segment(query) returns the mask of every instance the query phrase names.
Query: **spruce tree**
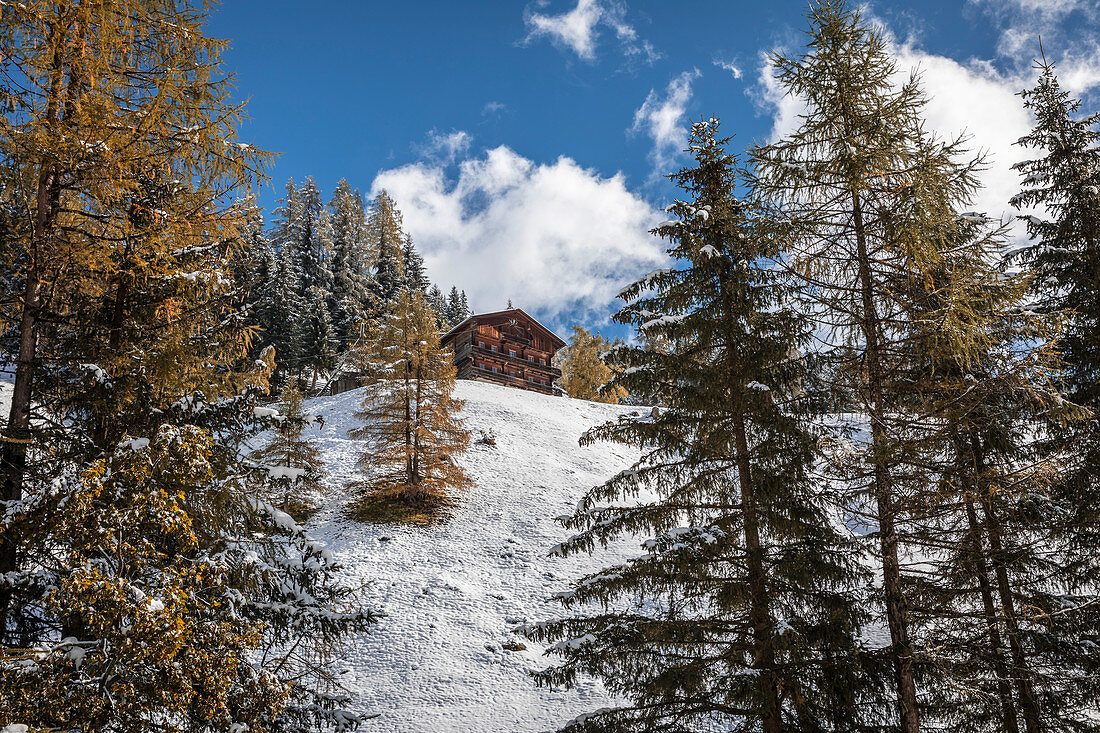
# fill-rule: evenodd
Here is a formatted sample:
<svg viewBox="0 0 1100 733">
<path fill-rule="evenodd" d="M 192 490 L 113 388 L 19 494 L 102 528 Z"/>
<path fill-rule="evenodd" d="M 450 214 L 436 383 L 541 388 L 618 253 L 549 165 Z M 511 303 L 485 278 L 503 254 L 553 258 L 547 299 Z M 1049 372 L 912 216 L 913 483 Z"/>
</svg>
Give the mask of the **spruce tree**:
<svg viewBox="0 0 1100 733">
<path fill-rule="evenodd" d="M 275 419 L 276 425 L 269 443 L 263 448 L 254 452 L 251 456 L 271 478 L 271 485 L 276 491 L 271 499 L 274 506 L 299 520 L 306 519 L 319 505 L 324 490 L 320 482 L 324 467 L 323 458 L 314 441 L 303 434 L 320 420 L 304 412 L 302 394 L 292 382 L 283 389 L 279 406 L 279 414 Z"/>
<path fill-rule="evenodd" d="M 621 535 L 651 533 L 644 556 L 585 577 L 557 596 L 566 606 L 598 602 L 604 612 L 538 624 L 528 630 L 565 661 L 537 675 L 545 685 L 572 684 L 580 673 L 594 674 L 627 705 L 583 715 L 567 726 L 569 731 L 728 731 L 861 730 L 874 716 L 874 676 L 866 674 L 858 640 L 864 619 L 857 596 L 868 575 L 859 563 L 857 546 L 837 524 L 810 472 L 815 455 L 806 361 L 791 357 L 809 343 L 812 326 L 791 303 L 793 280 L 774 264 L 782 255 L 783 227 L 758 204 L 738 198 L 738 167 L 714 119 L 693 124 L 689 145 L 696 162 L 671 177 L 688 195 L 668 208 L 675 218 L 654 230 L 669 242 L 673 267 L 645 277 L 621 292 L 628 304 L 614 318 L 644 334 L 663 334 L 674 346 L 666 352 L 636 347 L 617 348 L 612 357 L 623 369 L 613 382 L 632 391 L 660 395 L 668 409 L 640 418 L 625 417 L 589 431 L 581 444 L 607 440 L 639 446 L 646 452 L 636 465 L 589 492 L 564 524 L 581 531 L 553 550 L 560 555 L 590 550 Z"/>
<path fill-rule="evenodd" d="M 940 263 L 896 280 L 895 291 L 909 290 L 909 338 L 903 346 L 908 356 L 896 389 L 921 436 L 916 462 L 939 475 L 937 490 L 923 495 L 919 527 L 908 535 L 913 554 L 921 558 L 922 572 L 907 576 L 916 632 L 934 652 L 922 655 L 917 669 L 928 682 L 923 717 L 929 725 L 952 729 L 1006 731 L 1058 729 L 1081 708 L 1065 704 L 1066 680 L 1079 679 L 1082 668 L 1062 625 L 1040 620 L 1072 611 L 1061 603 L 1073 593 L 1057 558 L 1062 551 L 1049 501 L 1050 475 L 1035 449 L 1034 429 L 1037 419 L 1073 420 L 1078 414 L 1053 388 L 1058 366 L 1050 341 L 1058 330 L 1058 320 L 1020 308 L 1028 279 L 996 272 L 991 264 L 999 259 L 1001 230 L 987 231 L 983 217 L 967 212 L 944 230 L 945 245 Z M 909 198 L 925 208 L 951 190 L 938 184 L 921 191 L 914 184 Z M 1045 670 L 1050 699 L 1040 701 L 1039 670 Z M 1070 626 L 1080 623 L 1080 616 L 1064 619 Z"/>
<path fill-rule="evenodd" d="M 307 298 L 312 290 L 318 290 L 324 293 L 332 293 L 333 279 L 331 268 L 332 235 L 330 221 L 319 190 L 311 176 L 297 190 L 298 214 L 300 220 L 294 229 L 297 236 L 293 243 L 301 274 L 299 288 L 302 295 Z"/>
<path fill-rule="evenodd" d="M 1005 571 L 1010 580 L 1039 577 L 1040 560 L 1046 557 L 1046 574 L 1052 581 L 1016 599 L 1025 638 L 1021 654 L 1035 655 L 1028 669 L 1035 687 L 1036 722 L 1028 721 L 1030 729 L 1089 729 L 1076 712 L 1096 706 L 1094 685 L 1083 681 L 1098 674 L 1093 658 L 1074 637 L 1095 640 L 1100 632 L 1100 615 L 1094 609 L 1098 601 L 1093 580 L 1100 571 L 1100 421 L 1096 416 L 1100 406 L 1100 234 L 1100 114 L 1079 115 L 1080 103 L 1059 85 L 1053 64 L 1044 60 L 1036 65 L 1040 76 L 1035 87 L 1021 93 L 1025 107 L 1035 116 L 1035 128 L 1018 142 L 1038 155 L 1014 166 L 1024 177 L 1024 190 L 1010 201 L 1016 208 L 1036 210 L 1024 217 L 1030 242 L 1016 251 L 1009 261 L 1023 265 L 1030 281 L 1028 309 L 1058 317 L 1066 323 L 1054 346 L 1062 357 L 1061 387 L 1071 408 L 1088 410 L 1089 419 L 1063 420 L 1056 409 L 1044 417 L 1040 453 L 1046 467 L 1056 467 L 1040 518 L 1057 525 L 1041 534 L 1043 541 L 1025 545 L 1025 553 L 1006 548 L 1003 556 L 1013 562 Z M 1059 606 L 1054 615 L 1046 616 L 1052 606 Z"/>
<path fill-rule="evenodd" d="M 369 313 L 375 310 L 369 279 L 362 273 L 369 268 L 365 250 L 366 222 L 362 199 L 357 189 L 353 191 L 345 179 L 340 180 L 329 203 L 329 217 L 332 224 L 332 252 L 331 267 L 333 280 L 329 306 L 340 343 L 340 351 L 344 352 L 358 339 L 362 325 Z"/>
<path fill-rule="evenodd" d="M 430 283 L 426 275 L 423 258 L 415 248 L 411 237 L 406 234 L 402 252 L 402 257 L 405 281 L 405 287 L 422 292 L 426 291 Z"/>
<path fill-rule="evenodd" d="M 339 344 L 337 336 L 328 315 L 323 294 L 318 288 L 311 291 L 307 309 L 302 321 L 299 346 L 300 350 L 300 365 L 303 370 L 308 369 L 311 373 L 311 389 L 315 388 L 320 375 L 333 369 L 337 360 Z"/>
<path fill-rule="evenodd" d="M 470 480 L 454 460 L 469 445 L 469 435 L 458 416 L 463 403 L 452 396 L 455 383 L 455 370 L 449 350 L 441 348 L 434 315 L 426 304 L 422 293 L 406 290 L 400 293 L 392 311 L 384 317 L 369 340 L 357 355 L 359 364 L 365 375 L 365 396 L 355 416 L 365 424 L 350 431 L 352 437 L 367 441 L 359 463 L 367 476 L 360 484 L 365 493 L 378 492 L 409 504 L 436 505 L 448 503 L 453 492 L 465 488 Z"/>
<path fill-rule="evenodd" d="M 438 327 L 442 330 L 448 330 L 449 326 L 446 315 L 446 299 L 438 285 L 432 284 L 426 295 L 426 303 L 432 309 L 436 316 Z"/>
<path fill-rule="evenodd" d="M 464 320 L 467 316 L 466 310 L 462 302 L 462 298 L 456 285 L 452 287 L 446 301 L 446 319 L 448 327 L 452 328 Z"/>
<path fill-rule="evenodd" d="M 367 229 L 368 242 L 375 256 L 373 277 L 375 290 L 380 308 L 388 309 L 395 303 L 405 281 L 403 250 L 405 239 L 402 230 L 402 219 L 396 204 L 386 191 L 382 189 L 372 201 L 368 210 Z"/>
<path fill-rule="evenodd" d="M 259 324 L 265 329 L 261 344 L 274 346 L 276 365 L 276 381 L 280 381 L 288 374 L 296 374 L 301 371 L 303 357 L 301 337 L 308 314 L 299 289 L 300 271 L 291 249 L 284 249 L 278 253 L 273 280 L 264 285 L 258 303 Z"/>
</svg>

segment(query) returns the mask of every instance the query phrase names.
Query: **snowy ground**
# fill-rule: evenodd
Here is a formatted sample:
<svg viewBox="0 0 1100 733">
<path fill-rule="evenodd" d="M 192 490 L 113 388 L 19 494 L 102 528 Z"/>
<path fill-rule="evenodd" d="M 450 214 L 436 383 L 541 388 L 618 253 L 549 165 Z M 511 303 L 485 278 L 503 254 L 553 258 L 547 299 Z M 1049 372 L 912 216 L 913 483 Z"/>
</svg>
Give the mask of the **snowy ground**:
<svg viewBox="0 0 1100 733">
<path fill-rule="evenodd" d="M 309 401 L 309 410 L 325 416 L 325 428 L 316 434 L 329 466 L 330 502 L 310 523 L 311 534 L 327 543 L 356 579 L 369 582 L 366 600 L 388 614 L 373 633 L 355 642 L 348 659 L 346 681 L 357 693 L 356 709 L 380 715 L 366 726 L 370 731 L 500 733 L 554 729 L 577 715 L 614 703 L 596 680 L 583 680 L 574 691 L 536 689 L 528 673 L 549 663 L 540 646 L 510 631 L 519 623 L 559 616 L 564 610 L 545 599 L 581 575 L 641 552 L 637 541 L 627 541 L 591 557 L 549 558 L 546 552 L 568 534 L 552 517 L 570 512 L 583 492 L 632 464 L 638 453 L 625 447 L 607 444 L 579 448 L 578 439 L 587 428 L 634 409 L 550 396 L 476 382 L 460 381 L 455 394 L 466 401 L 464 413 L 470 431 L 493 430 L 497 446 L 473 445 L 461 461 L 475 482 L 450 520 L 432 528 L 367 526 L 344 518 L 345 485 L 357 476 L 358 444 L 345 436 L 356 423 L 351 414 L 361 398 L 360 390 Z M 526 651 L 504 651 L 502 642 L 523 641 Z"/>
</svg>

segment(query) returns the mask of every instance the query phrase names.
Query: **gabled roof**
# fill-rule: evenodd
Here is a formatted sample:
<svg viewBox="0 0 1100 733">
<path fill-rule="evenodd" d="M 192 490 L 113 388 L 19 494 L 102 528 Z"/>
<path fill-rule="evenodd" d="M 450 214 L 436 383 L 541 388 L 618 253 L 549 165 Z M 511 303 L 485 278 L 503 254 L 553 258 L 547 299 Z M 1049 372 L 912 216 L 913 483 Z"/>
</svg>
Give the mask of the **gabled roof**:
<svg viewBox="0 0 1100 733">
<path fill-rule="evenodd" d="M 442 343 L 462 330 L 469 324 L 478 322 L 511 314 L 515 314 L 521 317 L 550 339 L 554 343 L 556 348 L 564 347 L 567 343 L 520 308 L 513 308 L 500 311 L 473 315 L 458 324 L 441 336 L 440 341 Z"/>
</svg>

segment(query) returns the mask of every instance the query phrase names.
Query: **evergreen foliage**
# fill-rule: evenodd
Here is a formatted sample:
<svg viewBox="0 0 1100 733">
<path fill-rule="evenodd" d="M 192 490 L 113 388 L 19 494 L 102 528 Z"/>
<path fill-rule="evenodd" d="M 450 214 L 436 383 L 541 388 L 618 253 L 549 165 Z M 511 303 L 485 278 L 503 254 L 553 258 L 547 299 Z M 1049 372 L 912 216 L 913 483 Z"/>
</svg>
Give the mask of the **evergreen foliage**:
<svg viewBox="0 0 1100 733">
<path fill-rule="evenodd" d="M 923 417 L 922 462 L 941 474 L 937 491 L 926 496 L 919 529 L 910 541 L 923 560 L 924 572 L 909 577 L 915 618 L 933 652 L 921 657 L 928 688 L 924 717 L 930 725 L 977 731 L 1088 730 L 1082 711 L 1096 705 L 1096 686 L 1080 682 L 1095 673 L 1094 657 L 1077 643 L 1077 634 L 1095 634 L 1094 593 L 1073 576 L 1072 545 L 1061 521 L 1071 510 L 1050 490 L 1057 476 L 1035 444 L 1035 425 L 1044 419 L 1071 424 L 1084 415 L 1057 393 L 1055 379 L 1061 368 L 1052 345 L 1060 330 L 1060 319 L 1020 308 L 1029 279 L 995 272 L 989 263 L 999 260 L 1000 236 L 964 216 L 957 219 L 957 230 L 940 266 L 925 273 L 932 282 L 912 282 L 919 305 L 912 318 L 911 371 L 903 383 L 910 410 Z"/>
<path fill-rule="evenodd" d="M 252 458 L 271 476 L 271 484 L 278 491 L 271 497 L 272 505 L 298 519 L 303 519 L 313 512 L 319 504 L 323 491 L 320 481 L 324 467 L 320 451 L 312 440 L 304 435 L 305 429 L 319 422 L 315 417 L 304 414 L 302 394 L 292 382 L 282 390 L 280 408 L 271 440 L 267 446 L 253 453 Z"/>
<path fill-rule="evenodd" d="M 312 385 L 337 363 L 339 355 L 348 353 L 407 287 L 424 293 L 430 286 L 423 260 L 409 236 L 401 230 L 401 215 L 391 197 L 383 190 L 371 204 L 368 215 L 359 192 L 341 179 L 327 207 L 321 206 L 321 194 L 310 177 L 300 186 L 289 180 L 270 232 L 253 231 L 249 244 L 251 265 L 241 273 L 249 285 L 248 303 L 262 332 L 250 351 L 255 355 L 268 346 L 275 346 L 277 382 L 283 382 L 288 374 L 300 376 L 309 371 Z M 441 313 L 448 314 L 452 306 L 440 296 L 430 304 Z M 454 309 L 466 313 L 464 294 L 455 301 Z M 445 316 L 440 318 L 440 329 L 447 325 Z"/>
<path fill-rule="evenodd" d="M 382 189 L 372 201 L 368 210 L 367 227 L 367 235 L 370 246 L 375 254 L 374 275 L 375 294 L 382 303 L 391 304 L 396 302 L 399 294 L 405 285 L 404 254 L 405 240 L 402 230 L 402 218 L 396 204 L 386 191 Z"/>
<path fill-rule="evenodd" d="M 430 284 L 425 271 L 423 258 L 416 250 L 410 236 L 406 235 L 402 251 L 402 258 L 405 284 L 406 288 L 424 293 Z"/>
<path fill-rule="evenodd" d="M 293 248 L 301 273 L 299 288 L 303 297 L 309 298 L 312 291 L 331 292 L 333 287 L 331 265 L 332 233 L 328 213 L 323 203 L 321 194 L 312 178 L 308 176 L 297 192 L 297 220 L 291 224 L 290 229 L 293 239 L 285 240 L 283 246 Z"/>
<path fill-rule="evenodd" d="M 628 304 L 614 317 L 646 334 L 663 334 L 674 346 L 666 352 L 636 347 L 616 348 L 611 358 L 624 368 L 612 384 L 661 397 L 667 408 L 644 418 L 625 417 L 590 431 L 581 441 L 609 440 L 639 446 L 646 452 L 636 465 L 589 492 L 564 524 L 581 531 L 554 550 L 561 554 L 590 550 L 623 534 L 650 533 L 645 556 L 584 578 L 558 597 L 566 606 L 598 601 L 604 613 L 539 624 L 528 630 L 538 640 L 558 641 L 550 649 L 565 661 L 537 675 L 542 684 L 573 684 L 580 672 L 597 675 L 612 692 L 629 698 L 627 706 L 583 715 L 565 728 L 578 731 L 692 731 L 712 728 L 732 731 L 857 730 L 875 715 L 876 685 L 858 641 L 864 616 L 858 590 L 867 580 L 851 538 L 840 529 L 810 474 L 816 436 L 810 429 L 806 359 L 792 358 L 809 340 L 811 324 L 791 306 L 793 280 L 776 267 L 785 229 L 756 203 L 737 198 L 738 171 L 714 120 L 693 124 L 690 143 L 696 163 L 671 177 L 689 196 L 668 208 L 675 218 L 654 230 L 669 241 L 675 267 L 652 274 L 622 290 Z"/>
<path fill-rule="evenodd" d="M 455 370 L 449 350 L 441 348 L 434 314 L 419 291 L 405 290 L 399 296 L 393 311 L 384 318 L 356 357 L 365 375 L 365 396 L 356 417 L 365 424 L 349 432 L 353 437 L 367 442 L 359 465 L 368 474 L 361 487 L 366 491 L 388 493 L 407 503 L 445 503 L 453 491 L 465 488 L 470 481 L 454 459 L 468 447 L 470 438 L 457 415 L 463 404 L 452 396 L 455 380 Z"/>
<path fill-rule="evenodd" d="M 469 308 L 466 295 L 464 291 L 460 291 L 456 286 L 452 286 L 451 290 L 445 301 L 444 310 L 447 329 L 453 328 L 470 316 L 472 312 Z"/>
<path fill-rule="evenodd" d="M 303 319 L 300 344 L 301 352 L 299 363 L 302 369 L 307 369 L 312 373 L 310 390 L 315 388 L 319 375 L 330 371 L 336 364 L 339 342 L 328 313 L 322 291 L 315 289 L 310 292 L 311 297 Z"/>
<path fill-rule="evenodd" d="M 339 340 L 339 351 L 344 352 L 357 340 L 369 313 L 375 312 L 378 306 L 374 298 L 369 273 L 369 267 L 365 241 L 366 221 L 362 198 L 358 190 L 353 191 L 345 179 L 340 180 L 329 204 L 330 218 L 332 225 L 332 269 L 333 282 L 329 306 L 333 321 Z"/>
</svg>

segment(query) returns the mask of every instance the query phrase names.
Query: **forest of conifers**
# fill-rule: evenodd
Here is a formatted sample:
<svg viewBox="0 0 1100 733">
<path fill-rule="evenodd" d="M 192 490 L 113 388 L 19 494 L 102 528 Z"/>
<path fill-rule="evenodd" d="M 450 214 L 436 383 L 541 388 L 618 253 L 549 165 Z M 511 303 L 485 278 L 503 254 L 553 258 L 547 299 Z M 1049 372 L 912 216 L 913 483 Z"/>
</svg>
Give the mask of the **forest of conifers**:
<svg viewBox="0 0 1100 733">
<path fill-rule="evenodd" d="M 549 553 L 597 553 L 616 538 L 639 537 L 642 555 L 579 580 L 555 597 L 568 612 L 522 629 L 554 658 L 531 682 L 557 689 L 593 675 L 621 702 L 562 724 L 572 733 L 732 731 L 981 731 L 1100 732 L 1100 118 L 1083 112 L 1045 60 L 1020 98 L 1035 126 L 1020 142 L 1019 228 L 972 210 L 983 162 L 965 141 L 929 132 L 921 79 L 897 67 L 886 36 L 849 3 L 825 0 L 809 6 L 805 45 L 769 58 L 777 84 L 803 106 L 793 132 L 740 150 L 716 117 L 692 123 L 687 165 L 670 176 L 680 194 L 653 232 L 667 244 L 668 266 L 624 286 L 615 320 L 633 333 L 605 353 L 609 393 L 654 407 L 590 429 L 581 442 L 614 441 L 642 449 L 640 461 L 587 493 L 573 512 L 557 519 L 572 533 Z M 0 117 L 0 360 L 12 366 L 11 402 L 0 444 L 0 732 L 369 731 L 371 722 L 339 680 L 344 643 L 385 620 L 363 603 L 332 554 L 279 504 L 300 467 L 258 462 L 255 440 L 310 423 L 311 415 L 265 407 L 280 385 L 316 386 L 352 350 L 368 384 L 358 434 L 385 446 L 361 460 L 409 500 L 463 486 L 461 412 L 436 334 L 469 315 L 465 293 L 432 288 L 393 199 L 382 190 L 368 204 L 344 181 L 326 204 L 312 179 L 289 185 L 269 227 L 251 197 L 273 158 L 236 137 L 242 112 L 220 67 L 225 43 L 204 35 L 207 9 L 165 0 L 4 3 L 0 18 L 4 113 Z M 401 410 L 383 401 L 413 382 L 414 351 L 425 366 Z M 409 414 L 431 401 L 436 412 L 421 434 Z"/>
</svg>

